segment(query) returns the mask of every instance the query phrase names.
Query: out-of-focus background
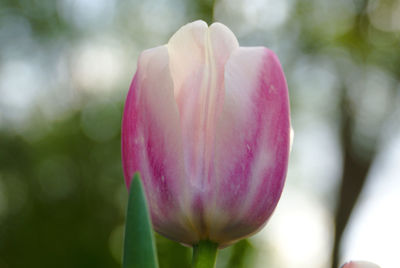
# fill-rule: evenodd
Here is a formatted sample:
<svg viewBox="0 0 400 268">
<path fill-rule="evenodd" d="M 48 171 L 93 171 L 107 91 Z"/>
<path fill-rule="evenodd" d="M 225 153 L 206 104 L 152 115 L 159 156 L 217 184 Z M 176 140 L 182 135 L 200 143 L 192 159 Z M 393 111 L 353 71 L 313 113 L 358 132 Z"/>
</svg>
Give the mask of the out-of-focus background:
<svg viewBox="0 0 400 268">
<path fill-rule="evenodd" d="M 120 125 L 124 99 L 136 67 L 136 60 L 141 50 L 166 43 L 171 35 L 182 25 L 196 19 L 223 22 L 236 34 L 242 46 L 266 46 L 277 52 L 287 76 L 291 98 L 292 120 L 295 136 L 286 186 L 281 201 L 267 226 L 258 234 L 222 251 L 217 262 L 218 267 L 330 268 L 350 259 L 362 259 L 376 262 L 384 268 L 400 268 L 399 247 L 400 231 L 400 0 L 218 0 L 214 3 L 210 1 L 159 0 L 151 1 L 127 0 L 0 0 L 0 268 L 51 267 L 120 267 L 124 218 L 127 194 L 123 180 L 120 157 Z M 157 235 L 157 244 L 161 267 L 189 267 L 191 250 Z"/>
</svg>

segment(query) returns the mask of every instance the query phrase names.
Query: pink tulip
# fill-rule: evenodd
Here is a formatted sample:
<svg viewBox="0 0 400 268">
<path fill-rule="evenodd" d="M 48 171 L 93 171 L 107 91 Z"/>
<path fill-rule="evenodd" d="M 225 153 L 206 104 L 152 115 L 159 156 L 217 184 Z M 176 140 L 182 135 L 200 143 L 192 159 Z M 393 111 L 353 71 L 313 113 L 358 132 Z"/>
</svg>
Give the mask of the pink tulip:
<svg viewBox="0 0 400 268">
<path fill-rule="evenodd" d="M 379 268 L 379 266 L 373 263 L 364 261 L 351 261 L 349 262 L 344 264 L 341 268 Z"/>
<path fill-rule="evenodd" d="M 137 170 L 141 174 L 149 205 L 153 226 L 158 233 L 185 244 L 193 245 L 202 240 L 211 240 L 223 247 L 258 231 L 270 217 L 278 202 L 284 183 L 288 164 L 290 127 L 288 91 L 283 71 L 276 54 L 264 47 L 240 47 L 234 34 L 223 24 L 215 23 L 208 27 L 204 21 L 195 21 L 180 28 L 165 45 L 146 50 L 140 54 L 137 69 L 126 100 L 122 126 L 122 157 L 125 179 L 128 186 L 133 175 Z"/>
</svg>

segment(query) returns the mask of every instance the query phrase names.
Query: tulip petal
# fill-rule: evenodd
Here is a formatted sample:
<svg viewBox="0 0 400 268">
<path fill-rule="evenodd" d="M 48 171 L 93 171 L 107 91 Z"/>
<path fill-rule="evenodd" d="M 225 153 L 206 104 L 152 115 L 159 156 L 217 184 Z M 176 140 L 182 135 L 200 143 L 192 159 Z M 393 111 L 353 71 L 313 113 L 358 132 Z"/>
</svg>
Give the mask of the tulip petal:
<svg viewBox="0 0 400 268">
<path fill-rule="evenodd" d="M 221 105 L 223 100 L 224 65 L 232 51 L 238 47 L 237 40 L 231 31 L 221 24 L 213 24 L 209 29 L 205 22 L 197 21 L 184 26 L 171 37 L 168 44 L 168 49 L 170 57 L 170 67 L 174 85 L 175 98 L 178 105 L 183 142 L 185 165 L 189 180 L 198 188 L 203 191 L 212 168 L 211 163 L 214 147 L 215 128 L 218 109 Z"/>
<path fill-rule="evenodd" d="M 253 233 L 263 226 L 272 213 L 280 197 L 284 183 L 288 161 L 290 138 L 290 128 L 288 90 L 282 69 L 276 55 L 267 48 L 258 47 L 256 48 L 239 48 L 233 52 L 225 68 L 225 92 L 223 110 L 218 122 L 215 161 L 218 168 L 214 181 L 214 188 L 217 192 L 209 202 L 208 219 L 214 227 L 210 235 L 216 241 L 231 241 Z"/>
<path fill-rule="evenodd" d="M 184 26 L 170 38 L 168 45 L 168 50 L 170 57 L 170 68 L 174 86 L 174 93 L 180 116 L 180 125 L 184 155 L 185 170 L 191 185 L 190 189 L 192 200 L 193 211 L 197 212 L 193 221 L 199 233 L 204 234 L 206 228 L 203 221 L 204 200 L 214 193 L 211 188 L 215 170 L 214 161 L 215 139 L 217 119 L 222 110 L 224 94 L 224 67 L 233 51 L 239 47 L 236 37 L 227 27 L 219 23 L 215 23 L 208 27 L 204 21 L 197 21 Z"/>
<path fill-rule="evenodd" d="M 134 173 L 138 170 L 142 176 L 143 182 L 151 213 L 153 224 L 156 230 L 168 237 L 188 243 L 196 242 L 195 233 L 190 228 L 190 223 L 184 216 L 185 206 L 184 202 L 185 194 L 180 191 L 186 184 L 183 162 L 183 152 L 180 133 L 178 108 L 174 99 L 173 84 L 170 76 L 168 51 L 166 46 L 162 46 L 144 51 L 139 58 L 138 68 L 130 88 L 125 105 L 122 127 L 122 156 L 125 179 L 128 186 Z"/>
</svg>

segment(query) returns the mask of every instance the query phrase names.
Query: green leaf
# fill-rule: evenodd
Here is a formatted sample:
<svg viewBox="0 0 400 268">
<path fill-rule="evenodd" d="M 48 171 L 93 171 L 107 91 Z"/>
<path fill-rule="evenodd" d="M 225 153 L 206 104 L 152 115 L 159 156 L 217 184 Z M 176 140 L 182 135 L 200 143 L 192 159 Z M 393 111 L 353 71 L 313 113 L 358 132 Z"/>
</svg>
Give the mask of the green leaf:
<svg viewBox="0 0 400 268">
<path fill-rule="evenodd" d="M 123 268 L 158 268 L 158 262 L 156 256 L 156 252 L 153 233 L 144 192 L 139 173 L 136 172 L 131 182 L 126 219 L 124 245 Z"/>
</svg>

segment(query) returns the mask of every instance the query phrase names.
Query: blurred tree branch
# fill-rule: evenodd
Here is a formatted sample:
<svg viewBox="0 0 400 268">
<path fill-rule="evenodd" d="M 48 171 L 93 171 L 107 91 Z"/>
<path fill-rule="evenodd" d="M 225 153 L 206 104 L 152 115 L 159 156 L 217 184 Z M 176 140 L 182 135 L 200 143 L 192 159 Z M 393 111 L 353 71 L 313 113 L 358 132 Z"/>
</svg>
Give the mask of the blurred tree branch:
<svg viewBox="0 0 400 268">
<path fill-rule="evenodd" d="M 343 170 L 335 215 L 335 229 L 334 242 L 332 256 L 332 268 L 337 268 L 339 264 L 339 251 L 344 231 L 350 218 L 352 212 L 365 183 L 367 176 L 376 154 L 376 137 L 370 151 L 362 157 L 355 151 L 354 140 L 352 140 L 355 122 L 354 114 L 350 109 L 346 95 L 346 88 L 342 88 L 341 107 L 341 139 L 343 151 Z"/>
</svg>

